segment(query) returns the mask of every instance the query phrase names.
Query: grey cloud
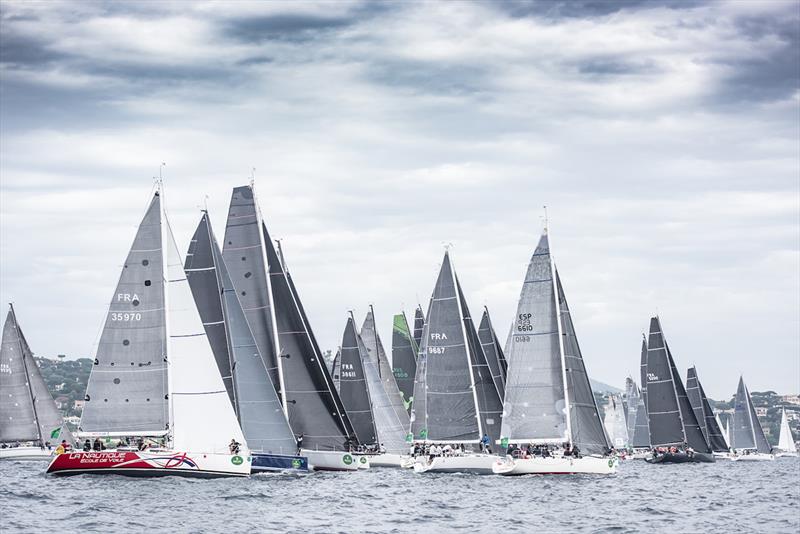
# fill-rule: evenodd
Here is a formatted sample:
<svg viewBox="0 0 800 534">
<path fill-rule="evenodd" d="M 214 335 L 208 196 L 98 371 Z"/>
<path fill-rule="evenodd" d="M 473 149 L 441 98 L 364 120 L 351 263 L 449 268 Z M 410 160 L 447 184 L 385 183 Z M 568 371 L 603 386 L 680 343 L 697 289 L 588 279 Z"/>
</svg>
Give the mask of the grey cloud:
<svg viewBox="0 0 800 534">
<path fill-rule="evenodd" d="M 674 9 L 690 9 L 707 2 L 699 0 L 684 0 L 680 1 L 668 0 L 616 0 L 612 1 L 604 0 L 503 0 L 490 3 L 511 17 L 540 17 L 545 19 L 554 20 L 565 18 L 579 18 L 607 16 L 625 10 L 648 9 L 663 7 Z"/>
</svg>

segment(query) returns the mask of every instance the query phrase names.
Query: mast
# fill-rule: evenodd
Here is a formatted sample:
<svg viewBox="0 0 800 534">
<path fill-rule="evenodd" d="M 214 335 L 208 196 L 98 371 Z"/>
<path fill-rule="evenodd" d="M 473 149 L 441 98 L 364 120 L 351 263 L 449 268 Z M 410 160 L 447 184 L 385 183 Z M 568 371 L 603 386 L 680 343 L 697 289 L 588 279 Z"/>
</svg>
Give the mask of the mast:
<svg viewBox="0 0 800 534">
<path fill-rule="evenodd" d="M 449 262 L 451 276 L 453 280 L 460 321 L 461 329 L 464 341 L 467 366 L 469 370 L 470 380 L 471 381 L 470 388 L 472 392 L 478 428 L 478 440 L 482 439 L 484 433 L 481 422 L 480 411 L 475 384 L 475 379 L 472 367 L 472 362 L 473 358 L 470 353 L 470 348 L 466 330 L 461 299 L 458 285 L 454 269 L 452 259 Z M 445 253 L 449 255 L 449 251 Z"/>
<path fill-rule="evenodd" d="M 39 438 L 40 446 L 44 447 L 44 440 L 41 431 L 36 403 L 36 398 L 33 392 L 31 376 L 27 364 L 28 356 L 25 351 L 22 342 L 22 336 L 12 303 L 9 304 L 14 320 L 14 325 L 16 330 L 17 338 L 26 378 L 28 391 L 32 406 L 37 433 Z M 36 366 L 35 362 L 32 363 Z"/>
<path fill-rule="evenodd" d="M 279 393 L 281 400 L 284 413 L 287 418 L 289 417 L 288 412 L 282 359 L 283 357 L 277 327 L 277 323 L 271 277 L 266 251 L 266 244 L 264 239 L 263 230 L 264 225 L 259 203 L 255 192 L 254 177 L 251 176 L 251 181 L 250 186 L 253 196 L 260 247 L 266 279 L 267 291 L 270 307 L 270 313 L 273 341 L 274 346 L 276 353 L 276 362 L 278 370 L 280 389 Z"/>
<path fill-rule="evenodd" d="M 161 243 L 162 282 L 164 307 L 164 333 L 163 346 L 164 358 L 167 364 L 168 416 L 168 428 L 169 426 L 168 439 L 174 442 L 174 427 L 173 376 L 171 369 L 170 339 L 169 300 L 169 282 L 167 273 L 168 269 L 167 246 L 168 240 L 166 224 L 164 186 L 161 174 L 163 163 L 159 170 L 159 177 L 157 181 L 157 190 L 156 195 L 160 196 L 159 203 L 159 219 Z"/>
<path fill-rule="evenodd" d="M 369 304 L 369 309 L 372 316 L 373 326 L 373 335 L 376 349 L 376 353 L 375 357 L 378 364 L 378 374 L 379 378 L 383 379 L 381 374 L 380 357 L 380 353 L 381 345 L 378 337 L 377 328 L 377 322 L 375 319 L 374 309 L 372 304 Z"/>
<path fill-rule="evenodd" d="M 556 319 L 558 333 L 559 347 L 561 362 L 563 384 L 565 400 L 567 438 L 571 448 L 573 441 L 569 393 L 566 372 L 566 364 L 562 325 L 561 321 L 562 317 L 558 293 L 556 286 L 556 271 L 552 255 L 550 253 L 550 270 L 554 288 L 553 295 L 556 313 Z M 545 226 L 545 233 L 549 233 L 548 228 Z"/>
</svg>

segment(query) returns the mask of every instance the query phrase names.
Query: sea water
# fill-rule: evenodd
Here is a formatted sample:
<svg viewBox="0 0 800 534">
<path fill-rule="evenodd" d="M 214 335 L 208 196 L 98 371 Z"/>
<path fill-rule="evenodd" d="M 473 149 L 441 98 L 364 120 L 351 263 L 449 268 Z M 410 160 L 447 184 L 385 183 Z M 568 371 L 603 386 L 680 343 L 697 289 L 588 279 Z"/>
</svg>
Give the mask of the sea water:
<svg viewBox="0 0 800 534">
<path fill-rule="evenodd" d="M 0 533 L 21 532 L 252 532 L 369 532 L 396 533 L 421 532 L 693 532 L 800 533 L 800 458 L 781 458 L 771 462 L 741 462 L 719 461 L 713 464 L 686 464 L 650 465 L 642 461 L 624 461 L 614 476 L 546 476 L 506 477 L 459 474 L 417 474 L 410 470 L 378 468 L 349 473 L 262 474 L 246 479 L 197 480 L 174 477 L 147 479 L 86 475 L 63 478 L 44 476 L 45 462 L 0 461 Z"/>
</svg>

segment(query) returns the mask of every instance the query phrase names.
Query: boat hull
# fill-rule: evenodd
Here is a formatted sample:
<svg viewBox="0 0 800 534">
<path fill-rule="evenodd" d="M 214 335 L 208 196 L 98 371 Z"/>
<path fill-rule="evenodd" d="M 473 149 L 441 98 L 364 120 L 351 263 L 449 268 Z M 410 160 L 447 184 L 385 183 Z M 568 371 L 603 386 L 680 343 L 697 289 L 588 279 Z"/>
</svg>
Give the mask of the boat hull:
<svg viewBox="0 0 800 534">
<path fill-rule="evenodd" d="M 52 459 L 54 452 L 51 450 L 38 447 L 10 447 L 12 448 L 0 449 L 0 460 L 48 460 Z"/>
<path fill-rule="evenodd" d="M 779 452 L 775 454 L 774 453 L 775 458 L 796 457 L 798 457 L 798 453 L 794 452 Z"/>
<path fill-rule="evenodd" d="M 304 449 L 300 451 L 303 456 L 307 457 L 309 470 L 318 471 L 358 471 L 358 466 L 355 455 L 346 452 L 338 451 L 317 451 Z"/>
<path fill-rule="evenodd" d="M 89 474 L 107 475 L 112 474 L 136 477 L 179 476 L 197 478 L 241 477 L 249 476 L 251 469 L 251 459 L 248 454 L 239 455 L 185 452 L 181 451 L 111 451 L 97 452 L 73 452 L 61 454 L 53 458 L 46 472 L 58 476 Z"/>
<path fill-rule="evenodd" d="M 398 468 L 403 467 L 407 460 L 412 458 L 410 456 L 393 453 L 384 453 L 370 457 L 370 463 L 371 467 L 391 467 Z"/>
<path fill-rule="evenodd" d="M 514 459 L 508 456 L 496 462 L 492 467 L 494 474 L 510 476 L 534 474 L 597 474 L 606 475 L 615 473 L 618 463 L 618 458 L 586 456 L 578 458 L 566 457 L 538 457 L 519 459 Z"/>
<path fill-rule="evenodd" d="M 669 452 L 645 458 L 647 462 L 652 464 L 669 463 L 712 463 L 716 460 L 713 454 L 699 453 L 696 452 L 691 455 L 682 452 L 674 453 Z"/>
<path fill-rule="evenodd" d="M 432 460 L 428 457 L 418 457 L 413 467 L 416 473 L 436 472 L 449 473 L 460 473 L 493 474 L 492 466 L 500 457 L 492 455 L 466 455 L 464 456 L 444 456 L 434 457 Z"/>
<path fill-rule="evenodd" d="M 746 462 L 751 461 L 772 461 L 776 458 L 773 454 L 754 453 L 753 454 L 749 454 L 732 456 L 730 460 L 739 462 L 742 461 Z"/>
<path fill-rule="evenodd" d="M 309 471 L 309 462 L 307 457 L 303 456 L 293 456 L 276 454 L 260 453 L 252 453 L 252 464 L 251 473 L 272 472 L 295 471 L 301 471 L 305 472 Z"/>
<path fill-rule="evenodd" d="M 353 454 L 354 458 L 355 458 L 358 469 L 361 470 L 369 469 L 371 465 L 370 456 L 363 454 Z"/>
</svg>

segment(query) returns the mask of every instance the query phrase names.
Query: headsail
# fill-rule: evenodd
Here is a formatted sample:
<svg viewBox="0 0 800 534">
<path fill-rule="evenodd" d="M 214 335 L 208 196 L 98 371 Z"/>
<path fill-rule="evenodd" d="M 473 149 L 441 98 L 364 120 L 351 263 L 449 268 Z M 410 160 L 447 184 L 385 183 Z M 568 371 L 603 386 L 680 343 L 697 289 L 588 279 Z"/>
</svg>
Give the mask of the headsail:
<svg viewBox="0 0 800 534">
<path fill-rule="evenodd" d="M 393 373 L 404 402 L 405 410 L 410 414 L 413 398 L 414 378 L 416 374 L 418 346 L 410 333 L 405 314 L 401 313 L 393 316 L 392 353 L 392 361 Z"/>
<path fill-rule="evenodd" d="M 185 269 L 190 286 L 220 371 L 233 404 L 249 447 L 253 451 L 289 454 L 295 453 L 297 444 L 287 421 L 280 401 L 259 352 L 254 338 L 246 319 L 206 213 L 204 213 L 191 242 L 186 258 Z"/>
<path fill-rule="evenodd" d="M 559 306 L 563 342 L 562 347 L 564 354 L 565 373 L 569 404 L 569 413 L 571 420 L 571 441 L 577 445 L 583 451 L 596 454 L 604 454 L 610 447 L 609 440 L 602 423 L 586 369 L 561 281 L 558 271 L 554 268 Z"/>
<path fill-rule="evenodd" d="M 456 283 L 468 344 L 474 388 L 476 393 L 479 417 L 483 431 L 490 439 L 490 443 L 494 443 L 500 439 L 501 423 L 503 408 L 501 393 L 498 389 L 498 384 L 484 352 L 475 325 L 468 308 L 460 283 L 456 276 Z"/>
<path fill-rule="evenodd" d="M 366 359 L 375 367 L 369 359 L 362 356 L 362 352 L 352 317 L 348 317 L 342 336 L 342 346 L 340 357 L 341 372 L 339 376 L 339 394 L 355 431 L 359 443 L 363 445 L 376 445 L 378 441 L 378 433 L 375 427 L 375 421 L 372 414 L 372 405 L 364 369 Z"/>
<path fill-rule="evenodd" d="M 371 404 L 372 413 L 375 425 L 377 439 L 376 443 L 383 446 L 388 453 L 403 454 L 407 452 L 406 437 L 409 426 L 407 412 L 402 410 L 402 419 L 398 417 L 394 405 L 385 387 L 385 382 L 379 375 L 379 369 L 368 355 L 366 347 L 361 336 L 356 334 L 358 349 L 363 365 L 367 388 Z"/>
<path fill-rule="evenodd" d="M 699 423 L 704 437 L 714 452 L 723 452 L 729 450 L 717 421 L 712 407 L 711 407 L 700 382 L 695 367 L 690 367 L 687 372 L 687 385 L 686 389 L 692 408 Z"/>
<path fill-rule="evenodd" d="M 79 430 L 83 433 L 133 436 L 142 435 L 163 435 L 168 432 L 170 419 L 168 394 L 165 303 L 166 269 L 163 260 L 161 197 L 155 194 L 140 224 L 126 259 L 108 309 L 89 380 Z"/>
<path fill-rule="evenodd" d="M 339 349 L 334 357 L 331 368 L 331 374 L 334 385 L 338 392 L 340 386 L 340 379 L 339 375 L 340 373 L 340 369 L 341 349 Z"/>
<path fill-rule="evenodd" d="M 376 328 L 373 309 L 370 304 L 370 309 L 365 318 L 361 328 L 360 335 L 363 342 L 373 363 L 376 363 L 376 367 L 384 389 L 389 400 L 390 400 L 397 419 L 402 422 L 403 426 L 407 427 L 409 423 L 408 413 L 392 369 L 392 366 L 389 361 Z"/>
<path fill-rule="evenodd" d="M 612 445 L 617 448 L 622 448 L 627 447 L 629 442 L 627 428 L 621 399 L 616 395 L 611 395 L 605 409 L 604 425 Z"/>
<path fill-rule="evenodd" d="M 481 345 L 491 372 L 497 390 L 501 400 L 505 395 L 505 383 L 506 369 L 504 369 L 505 359 L 494 332 L 487 308 L 485 306 L 478 330 L 478 335 L 480 339 Z"/>
<path fill-rule="evenodd" d="M 479 421 L 477 401 L 470 356 L 464 326 L 464 321 L 457 292 L 456 281 L 449 255 L 446 251 L 433 293 L 427 319 L 425 336 L 423 340 L 417 374 L 423 380 L 415 382 L 415 400 L 412 432 L 415 440 L 455 443 L 460 442 L 478 442 L 481 438 L 483 430 Z"/>
<path fill-rule="evenodd" d="M 54 444 L 65 439 L 71 444 L 75 442 L 52 398 L 17 320 L 14 309 L 11 304 L 3 329 L 2 340 L 0 347 L 0 389 L 3 393 L 0 397 L 0 442 L 18 442 L 37 441 L 42 445 L 49 443 Z"/>
</svg>

